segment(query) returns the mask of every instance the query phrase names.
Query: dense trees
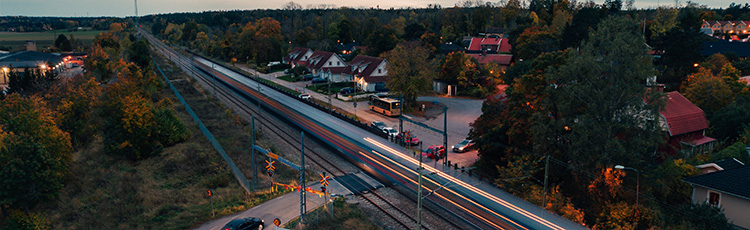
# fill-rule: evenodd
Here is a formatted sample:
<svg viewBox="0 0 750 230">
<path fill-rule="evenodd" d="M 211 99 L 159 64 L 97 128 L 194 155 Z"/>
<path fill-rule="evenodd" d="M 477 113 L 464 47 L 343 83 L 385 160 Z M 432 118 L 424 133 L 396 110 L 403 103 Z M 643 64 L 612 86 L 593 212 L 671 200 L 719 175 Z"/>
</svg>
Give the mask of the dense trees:
<svg viewBox="0 0 750 230">
<path fill-rule="evenodd" d="M 14 93 L 3 100 L 0 106 L 0 205 L 7 205 L 13 208 L 29 208 L 41 201 L 55 199 L 58 190 L 62 188 L 66 176 L 69 171 L 72 149 L 69 135 L 56 126 L 50 110 L 46 108 L 45 102 L 38 97 L 34 96 L 26 98 Z"/>
</svg>

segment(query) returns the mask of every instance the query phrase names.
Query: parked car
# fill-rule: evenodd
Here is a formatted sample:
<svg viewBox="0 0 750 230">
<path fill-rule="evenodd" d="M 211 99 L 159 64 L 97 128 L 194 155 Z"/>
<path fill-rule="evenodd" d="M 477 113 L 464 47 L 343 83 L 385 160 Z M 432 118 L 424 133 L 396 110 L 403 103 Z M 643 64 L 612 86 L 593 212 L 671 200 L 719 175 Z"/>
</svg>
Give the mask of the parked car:
<svg viewBox="0 0 750 230">
<path fill-rule="evenodd" d="M 304 75 L 301 77 L 302 81 L 308 81 L 313 79 L 314 77 L 314 76 L 310 74 L 305 74 L 307 75 Z"/>
<path fill-rule="evenodd" d="M 452 148 L 453 151 L 459 153 L 464 152 L 468 150 L 473 147 L 474 147 L 475 143 L 474 141 L 469 139 L 465 139 L 463 140 L 457 144 L 453 145 Z"/>
<path fill-rule="evenodd" d="M 374 121 L 371 123 L 373 127 L 375 127 L 380 130 L 382 130 L 388 126 L 383 122 L 381 121 Z"/>
<path fill-rule="evenodd" d="M 327 83 L 327 79 L 319 77 L 317 77 L 312 79 L 312 84 L 316 84 Z"/>
<path fill-rule="evenodd" d="M 446 152 L 445 148 L 441 145 L 430 145 L 423 153 L 422 151 L 422 156 L 436 160 L 443 159 L 441 158 L 445 157 Z"/>
<path fill-rule="evenodd" d="M 391 136 L 393 137 L 397 136 L 399 132 L 395 129 L 390 127 L 385 127 L 384 129 L 383 127 L 383 132 L 387 134 L 390 138 Z"/>
<path fill-rule="evenodd" d="M 356 90 L 354 88 L 350 87 L 345 87 L 340 90 L 339 94 L 343 95 L 347 95 L 356 93 Z"/>
<path fill-rule="evenodd" d="M 229 222 L 223 227 L 220 229 L 227 230 L 246 230 L 255 229 L 262 230 L 264 227 L 264 221 L 258 218 L 251 217 L 247 217 L 247 218 L 236 219 L 232 220 Z"/>
<path fill-rule="evenodd" d="M 405 142 L 410 144 L 412 146 L 418 145 L 422 142 L 416 136 L 416 135 L 410 133 L 410 131 L 404 131 L 406 132 L 399 133 L 396 137 L 396 139 L 400 140 L 408 137 L 408 140 L 404 140 Z M 407 137 L 404 137 L 405 136 Z"/>
<path fill-rule="evenodd" d="M 298 97 L 305 100 L 309 100 L 311 99 L 311 95 L 307 93 L 301 93 L 303 94 L 299 94 Z"/>
</svg>

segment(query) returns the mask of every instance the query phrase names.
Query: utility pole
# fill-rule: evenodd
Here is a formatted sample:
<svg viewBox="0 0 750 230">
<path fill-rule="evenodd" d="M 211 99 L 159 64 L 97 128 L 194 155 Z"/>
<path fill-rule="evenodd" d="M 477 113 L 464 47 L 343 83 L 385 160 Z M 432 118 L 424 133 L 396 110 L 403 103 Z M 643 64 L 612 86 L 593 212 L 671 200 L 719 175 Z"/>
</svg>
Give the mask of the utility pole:
<svg viewBox="0 0 750 230">
<path fill-rule="evenodd" d="M 327 87 L 329 103 L 329 111 L 332 115 L 333 109 L 331 91 L 331 86 L 330 77 L 328 77 L 327 80 Z"/>
<path fill-rule="evenodd" d="M 258 95 L 259 95 L 257 99 L 258 103 L 258 111 L 259 119 L 261 116 L 261 99 L 262 95 L 261 92 L 261 88 L 260 81 L 258 81 L 258 85 L 257 90 Z M 262 131 L 262 125 L 260 125 L 258 129 Z"/>
<path fill-rule="evenodd" d="M 251 127 L 252 145 L 251 147 L 252 151 L 252 159 L 251 163 L 253 172 L 252 171 L 253 185 L 253 190 L 255 193 L 256 189 L 256 176 L 257 178 L 256 171 L 256 167 L 255 150 L 252 146 L 255 146 L 255 133 L 254 128 L 255 130 L 254 122 L 255 120 L 254 115 L 251 115 Z"/>
<path fill-rule="evenodd" d="M 418 208 L 417 212 L 418 210 L 417 216 L 418 214 L 417 226 L 418 224 L 417 229 L 421 229 L 422 213 L 421 215 L 422 209 L 422 172 L 421 174 L 422 166 L 422 143 L 420 143 L 419 162 L 419 167 L 417 168 L 418 178 Z"/>
<path fill-rule="evenodd" d="M 445 155 L 443 163 L 443 166 L 447 165 L 448 152 L 447 145 L 447 106 L 444 106 L 444 124 L 443 139 L 444 143 Z"/>
<path fill-rule="evenodd" d="M 135 14 L 136 22 L 135 27 L 136 25 L 136 31 L 139 27 L 139 19 L 138 15 L 137 0 L 134 0 L 135 8 Z"/>
<path fill-rule="evenodd" d="M 304 224 L 305 222 L 306 203 L 305 190 L 304 190 L 306 186 L 305 183 L 304 174 L 305 170 L 304 157 L 304 132 L 301 132 L 301 157 L 300 178 L 300 225 Z"/>
</svg>

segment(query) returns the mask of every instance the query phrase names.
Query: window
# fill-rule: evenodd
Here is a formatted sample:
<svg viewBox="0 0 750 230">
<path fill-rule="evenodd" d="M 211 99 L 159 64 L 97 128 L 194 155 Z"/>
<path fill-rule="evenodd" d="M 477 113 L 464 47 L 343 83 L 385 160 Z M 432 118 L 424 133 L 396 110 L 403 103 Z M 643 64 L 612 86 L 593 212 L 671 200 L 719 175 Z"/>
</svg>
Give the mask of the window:
<svg viewBox="0 0 750 230">
<path fill-rule="evenodd" d="M 720 200 L 720 194 L 716 192 L 710 191 L 709 190 L 708 202 L 710 205 L 715 206 L 719 206 Z"/>
<path fill-rule="evenodd" d="M 341 64 L 339 63 L 341 62 L 337 61 L 337 66 Z"/>
<path fill-rule="evenodd" d="M 378 69 L 378 73 L 380 74 L 381 73 L 381 69 Z"/>
<path fill-rule="evenodd" d="M 332 65 L 332 63 L 333 62 L 329 61 L 329 65 Z"/>
</svg>

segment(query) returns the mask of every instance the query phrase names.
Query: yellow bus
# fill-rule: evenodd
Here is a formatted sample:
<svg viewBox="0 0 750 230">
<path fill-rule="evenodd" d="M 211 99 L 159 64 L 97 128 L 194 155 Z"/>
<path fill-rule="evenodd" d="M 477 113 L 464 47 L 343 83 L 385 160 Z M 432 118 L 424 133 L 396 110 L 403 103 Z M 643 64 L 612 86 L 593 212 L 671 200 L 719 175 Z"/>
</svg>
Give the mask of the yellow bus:
<svg viewBox="0 0 750 230">
<path fill-rule="evenodd" d="M 401 105 L 400 101 L 391 98 L 379 97 L 374 95 L 370 97 L 369 106 L 370 109 L 378 113 L 388 116 L 399 116 L 401 112 Z"/>
</svg>

